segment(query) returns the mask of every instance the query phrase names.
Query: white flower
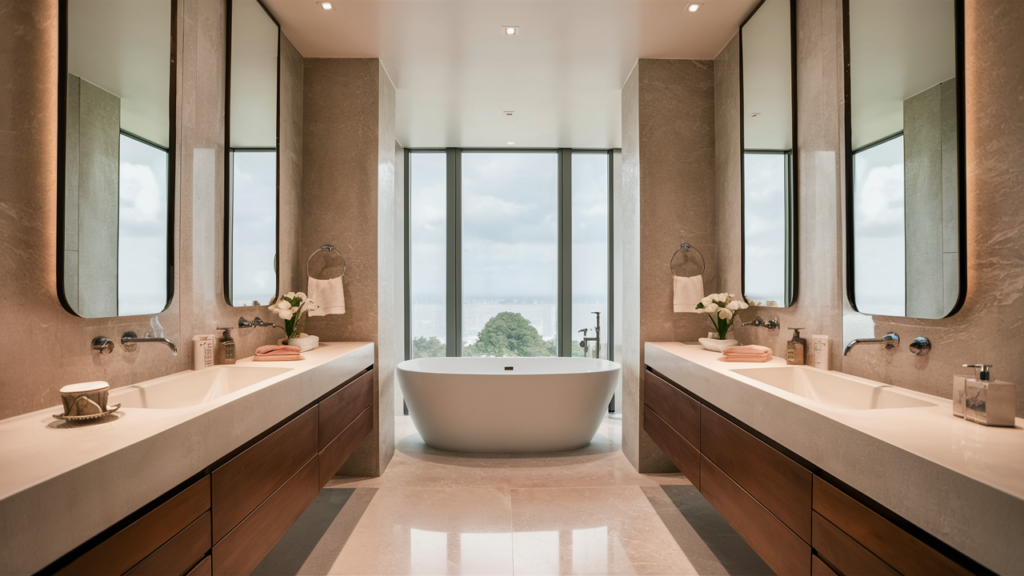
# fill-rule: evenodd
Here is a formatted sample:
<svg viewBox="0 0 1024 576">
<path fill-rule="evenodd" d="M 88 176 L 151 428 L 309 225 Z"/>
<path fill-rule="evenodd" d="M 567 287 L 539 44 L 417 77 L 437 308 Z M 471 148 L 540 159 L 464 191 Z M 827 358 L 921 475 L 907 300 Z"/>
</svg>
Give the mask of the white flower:
<svg viewBox="0 0 1024 576">
<path fill-rule="evenodd" d="M 285 298 L 294 298 L 296 294 L 295 292 L 289 292 L 284 295 Z"/>
<path fill-rule="evenodd" d="M 288 301 L 282 298 L 276 305 L 279 310 L 290 310 L 292 306 Z"/>
<path fill-rule="evenodd" d="M 732 300 L 736 298 L 737 297 L 733 294 L 729 294 L 728 297 L 729 295 L 730 300 Z"/>
<path fill-rule="evenodd" d="M 706 306 L 705 309 L 706 312 L 711 313 L 717 312 L 719 309 L 719 305 L 713 302 L 711 304 Z"/>
<path fill-rule="evenodd" d="M 296 292 L 294 296 L 295 297 L 301 300 L 307 300 L 307 297 L 305 293 L 301 292 Z"/>
<path fill-rule="evenodd" d="M 705 306 L 706 307 L 712 304 L 712 300 L 711 296 L 708 296 L 704 298 L 699 302 Z"/>
<path fill-rule="evenodd" d="M 733 300 L 728 303 L 726 307 L 729 310 L 734 312 L 740 309 L 741 305 L 742 304 L 738 301 Z"/>
<path fill-rule="evenodd" d="M 733 312 L 727 308 L 723 308 L 718 311 L 718 315 L 720 319 L 727 320 L 731 320 L 733 316 Z"/>
<path fill-rule="evenodd" d="M 749 308 L 748 304 L 744 302 L 740 302 L 740 309 L 743 310 Z"/>
<path fill-rule="evenodd" d="M 281 310 L 278 314 L 282 319 L 286 321 L 290 320 L 293 316 L 293 312 L 290 310 Z"/>
</svg>

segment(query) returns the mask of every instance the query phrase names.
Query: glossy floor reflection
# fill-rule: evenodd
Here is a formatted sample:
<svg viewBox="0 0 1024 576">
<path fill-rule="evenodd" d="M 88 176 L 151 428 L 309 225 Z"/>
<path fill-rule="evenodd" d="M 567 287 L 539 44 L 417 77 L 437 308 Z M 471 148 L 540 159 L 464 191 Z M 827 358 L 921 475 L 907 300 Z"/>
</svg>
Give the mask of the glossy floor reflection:
<svg viewBox="0 0 1024 576">
<path fill-rule="evenodd" d="M 439 574 L 772 574 L 768 568 L 681 474 L 637 474 L 620 450 L 621 420 L 611 415 L 588 447 L 567 453 L 522 455 L 466 455 L 434 450 L 424 444 L 407 416 L 396 420 L 397 451 L 382 478 L 334 478 L 317 499 L 253 573 L 270 575 Z"/>
</svg>

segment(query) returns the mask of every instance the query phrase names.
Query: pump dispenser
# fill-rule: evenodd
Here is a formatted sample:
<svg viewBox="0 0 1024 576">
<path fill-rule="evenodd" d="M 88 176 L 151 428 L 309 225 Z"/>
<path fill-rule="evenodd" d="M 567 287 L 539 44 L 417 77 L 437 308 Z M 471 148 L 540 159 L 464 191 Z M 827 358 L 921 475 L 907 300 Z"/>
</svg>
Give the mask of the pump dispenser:
<svg viewBox="0 0 1024 576">
<path fill-rule="evenodd" d="M 806 339 L 800 337 L 799 330 L 804 328 L 791 328 L 794 332 L 793 338 L 787 344 L 786 360 L 788 365 L 804 365 L 806 361 L 806 348 L 807 346 Z"/>
<path fill-rule="evenodd" d="M 1000 426 L 1013 427 L 1015 423 L 1015 386 L 1011 383 L 991 380 L 990 371 L 993 365 L 981 364 L 963 366 L 980 369 L 978 378 L 970 378 L 965 381 L 964 416 L 966 420 L 990 426 Z"/>
</svg>

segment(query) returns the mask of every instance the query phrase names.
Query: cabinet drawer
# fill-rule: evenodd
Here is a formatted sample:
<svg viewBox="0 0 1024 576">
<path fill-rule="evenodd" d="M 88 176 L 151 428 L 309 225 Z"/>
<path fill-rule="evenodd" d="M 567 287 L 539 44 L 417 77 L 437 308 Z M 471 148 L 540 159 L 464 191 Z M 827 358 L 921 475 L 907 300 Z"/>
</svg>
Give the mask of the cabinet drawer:
<svg viewBox="0 0 1024 576">
<path fill-rule="evenodd" d="M 188 572 L 187 576 L 212 576 L 212 556 L 207 555 L 190 571 Z"/>
<path fill-rule="evenodd" d="M 650 371 L 644 371 L 644 402 L 668 424 L 693 446 L 699 450 L 701 446 L 700 431 L 700 403 L 695 399 Z"/>
<path fill-rule="evenodd" d="M 840 576 L 834 571 L 824 562 L 820 558 L 817 554 L 812 554 L 811 576 Z"/>
<path fill-rule="evenodd" d="M 364 408 L 372 404 L 374 371 L 370 370 L 322 401 L 319 406 L 319 439 L 318 450 L 322 450 L 353 422 L 362 412 Z"/>
<path fill-rule="evenodd" d="M 815 512 L 813 516 L 813 545 L 816 552 L 845 576 L 898 576 L 898 572 Z"/>
<path fill-rule="evenodd" d="M 211 512 L 207 512 L 128 572 L 128 576 L 151 576 L 182 575 L 200 560 L 211 550 Z"/>
<path fill-rule="evenodd" d="M 314 500 L 319 490 L 317 483 L 317 458 L 310 458 L 295 474 L 226 536 L 214 546 L 212 556 L 212 574 L 220 576 L 240 576 L 249 574 Z"/>
<path fill-rule="evenodd" d="M 823 518 L 885 562 L 903 574 L 910 576 L 948 574 L 966 575 L 972 573 L 936 550 L 868 508 L 816 475 L 813 480 L 813 508 Z"/>
<path fill-rule="evenodd" d="M 372 431 L 373 423 L 373 407 L 366 407 L 358 417 L 340 434 L 319 453 L 319 488 L 324 487 L 330 479 L 341 467 L 368 434 Z"/>
<path fill-rule="evenodd" d="M 166 543 L 210 509 L 210 477 L 206 476 L 196 483 L 90 550 L 60 571 L 59 575 L 93 575 L 106 576 L 123 574 Z"/>
<path fill-rule="evenodd" d="M 702 406 L 701 429 L 702 453 L 766 508 L 806 542 L 811 542 L 812 476 L 811 472 L 726 419 L 706 406 Z"/>
<path fill-rule="evenodd" d="M 669 458 L 692 483 L 696 488 L 700 488 L 700 452 L 675 430 L 671 427 L 657 414 L 648 406 L 644 407 L 644 430 L 666 454 Z"/>
<path fill-rule="evenodd" d="M 811 568 L 811 548 L 792 531 L 707 458 L 703 458 L 701 464 L 700 492 L 777 575 L 809 575 Z"/>
<path fill-rule="evenodd" d="M 316 454 L 317 440 L 317 408 L 314 406 L 214 471 L 212 475 L 212 498 L 213 512 L 212 521 L 213 543 L 217 542 L 272 494 L 308 460 Z"/>
</svg>

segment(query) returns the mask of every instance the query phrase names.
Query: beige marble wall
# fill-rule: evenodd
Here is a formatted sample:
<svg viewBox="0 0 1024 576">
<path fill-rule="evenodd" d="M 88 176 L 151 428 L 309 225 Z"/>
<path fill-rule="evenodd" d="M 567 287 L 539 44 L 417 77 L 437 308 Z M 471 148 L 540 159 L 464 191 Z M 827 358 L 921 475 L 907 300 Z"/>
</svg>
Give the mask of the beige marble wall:
<svg viewBox="0 0 1024 576">
<path fill-rule="evenodd" d="M 1021 88 L 1024 78 L 1024 3 L 1013 0 L 967 0 L 965 7 L 965 45 L 968 289 L 963 309 L 949 319 L 923 320 L 860 315 L 847 309 L 848 335 L 898 333 L 906 344 L 919 335 L 931 339 L 933 349 L 927 357 L 914 357 L 903 343 L 895 353 L 883 353 L 867 347 L 856 349 L 843 361 L 842 369 L 846 372 L 949 398 L 954 373 L 971 373 L 959 366 L 965 363 L 994 363 L 993 377 L 1017 384 L 1017 416 L 1024 416 L 1024 357 L 1020 354 L 1024 322 L 1024 251 L 1021 247 L 1020 235 L 1024 218 L 1024 172 L 1020 167 L 1020 152 L 1024 147 L 1024 111 L 1021 107 Z"/>
<path fill-rule="evenodd" d="M 308 254 L 323 244 L 333 244 L 346 259 L 345 290 L 346 314 L 309 319 L 307 331 L 330 341 L 371 341 L 377 343 L 374 430 L 342 468 L 343 475 L 380 475 L 394 450 L 393 386 L 395 325 L 394 292 L 395 225 L 394 198 L 395 185 L 394 87 L 378 59 L 306 59 L 304 64 L 303 147 L 303 216 L 301 253 Z M 310 271 L 315 275 L 323 272 L 314 264 Z"/>
<path fill-rule="evenodd" d="M 1015 156 L 1024 146 L 1024 113 L 1018 104 L 1021 81 L 1024 75 L 1024 3 L 1008 0 L 967 0 L 965 9 L 968 284 L 967 300 L 961 311 L 948 319 L 924 320 L 861 315 L 849 308 L 843 276 L 844 251 L 842 210 L 845 187 L 842 49 L 842 6 L 840 0 L 797 0 L 797 66 L 799 193 L 799 291 L 793 307 L 777 311 L 783 326 L 805 326 L 805 335 L 826 334 L 831 338 L 830 365 L 833 369 L 949 398 L 952 378 L 963 363 L 993 363 L 996 378 L 1018 383 L 1017 414 L 1024 417 L 1024 361 L 1019 354 L 1024 322 L 1024 253 L 1017 238 L 1024 216 L 1024 175 Z M 739 189 L 738 170 L 728 183 L 723 175 L 719 182 L 719 236 L 722 247 L 739 243 Z M 891 353 L 869 347 L 857 348 L 844 358 L 841 349 L 851 338 L 882 335 L 889 331 L 898 332 L 905 343 Z M 783 354 L 790 332 L 737 328 L 740 340 L 771 346 L 777 356 Z M 722 254 L 722 290 L 739 291 L 741 270 L 739 256 Z M 717 81 L 716 98 L 720 106 L 738 90 L 738 70 Z M 738 111 L 720 109 L 717 135 L 721 140 L 734 133 Z M 907 344 L 916 336 L 929 337 L 934 348 L 928 357 L 917 357 L 908 353 Z M 739 159 L 739 149 L 722 145 L 717 159 L 719 168 Z M 719 55 L 716 66 L 731 58 L 732 43 Z M 775 309 L 759 309 L 763 317 L 775 316 Z"/>
<path fill-rule="evenodd" d="M 91 380 L 107 380 L 113 388 L 192 368 L 190 337 L 195 334 L 210 333 L 218 326 L 233 326 L 240 315 L 263 314 L 258 308 L 230 308 L 224 300 L 222 274 L 224 67 L 225 11 L 223 2 L 183 0 L 178 3 L 178 63 L 176 175 L 175 295 L 168 309 L 155 316 L 169 337 L 179 344 L 179 356 L 172 356 L 166 347 L 143 345 L 132 355 L 117 348 L 111 355 L 95 356 L 88 346 L 94 336 L 103 335 L 116 339 L 124 330 L 149 331 L 152 317 L 82 319 L 64 311 L 56 296 L 57 28 L 57 0 L 0 0 L 0 78 L 19 79 L 0 93 L 0 240 L 4 256 L 0 260 L 0 288 L 13 299 L 3 314 L 8 328 L 0 332 L 0 386 L 6 397 L 0 408 L 0 419 L 58 404 L 57 389 L 66 384 Z M 239 356 L 251 355 L 256 347 L 280 337 L 268 330 L 251 330 L 242 335 L 235 331 Z M 282 136 L 281 149 L 286 152 L 297 145 L 297 135 Z M 282 199 L 299 193 L 299 189 L 282 181 Z"/>
<path fill-rule="evenodd" d="M 841 366 L 842 314 L 842 239 L 840 221 L 840 197 L 844 167 L 841 144 L 843 140 L 843 84 L 841 0 L 796 0 L 797 37 L 796 66 L 798 115 L 797 120 L 798 275 L 796 301 L 788 308 L 752 308 L 743 314 L 743 321 L 759 315 L 766 320 L 777 317 L 783 328 L 775 330 L 736 327 L 734 332 L 741 341 L 769 346 L 777 356 L 785 356 L 786 342 L 793 336 L 790 327 L 803 327 L 803 336 L 826 335 L 831 339 L 830 365 L 837 369 Z M 740 57 L 735 38 L 718 57 L 715 65 L 728 63 L 729 69 L 721 68 L 716 89 L 718 112 L 718 137 L 732 142 L 722 142 L 718 149 L 717 166 L 730 172 L 719 176 L 718 187 L 720 211 L 718 217 L 722 279 L 719 290 L 740 294 L 742 286 L 740 209 L 741 196 L 739 130 L 739 68 L 730 64 Z M 813 351 L 808 351 L 807 364 L 813 363 Z"/>
<path fill-rule="evenodd" d="M 305 264 L 309 255 L 300 253 L 302 209 L 301 198 L 302 181 L 303 57 L 283 33 L 280 35 L 279 100 L 279 140 L 281 144 L 279 151 L 279 184 L 282 191 L 279 200 L 279 285 L 282 292 L 305 290 L 306 285 Z"/>
<path fill-rule="evenodd" d="M 642 472 L 674 471 L 674 467 L 643 430 L 642 406 L 643 342 L 656 341 L 691 341 L 707 334 L 707 320 L 700 314 L 673 314 L 671 257 L 682 242 L 689 242 L 705 256 L 704 282 L 708 293 L 717 286 L 716 226 L 714 62 L 704 61 L 640 59 L 623 89 L 623 223 L 624 277 L 638 279 L 638 292 L 634 293 L 631 280 L 624 289 L 623 361 L 624 365 L 623 446 L 628 458 Z"/>
</svg>

